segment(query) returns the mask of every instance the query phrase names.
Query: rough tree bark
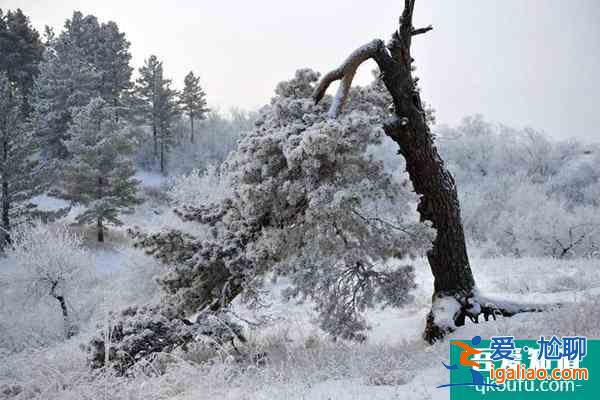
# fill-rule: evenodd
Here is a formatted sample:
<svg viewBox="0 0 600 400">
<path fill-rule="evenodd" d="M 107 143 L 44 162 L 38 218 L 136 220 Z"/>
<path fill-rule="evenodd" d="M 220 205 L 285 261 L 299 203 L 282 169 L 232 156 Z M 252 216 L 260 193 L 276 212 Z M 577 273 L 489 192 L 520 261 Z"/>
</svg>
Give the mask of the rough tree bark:
<svg viewBox="0 0 600 400">
<path fill-rule="evenodd" d="M 458 326 L 463 325 L 467 316 L 476 323 L 481 313 L 486 318 L 500 314 L 507 316 L 524 311 L 534 311 L 538 307 L 504 303 L 498 304 L 482 297 L 477 291 L 468 257 L 454 178 L 444 165 L 435 145 L 422 105 L 416 79 L 412 75 L 411 41 L 413 36 L 431 31 L 432 26 L 416 29 L 411 25 L 415 0 L 405 0 L 404 10 L 400 19 L 400 26 L 386 47 L 382 40 L 375 40 L 359 48 L 350 55 L 341 66 L 325 75 L 315 90 L 314 99 L 319 102 L 332 82 L 340 80 L 338 91 L 328 113 L 333 119 L 339 115 L 349 93 L 353 78 L 359 66 L 368 59 L 372 59 L 378 64 L 383 82 L 393 99 L 394 114 L 384 125 L 385 134 L 399 145 L 399 153 L 406 159 L 406 168 L 415 191 L 420 195 L 418 210 L 423 221 L 430 221 L 438 233 L 427 256 L 434 278 L 434 292 L 432 300 L 432 309 L 428 316 L 424 337 L 428 342 L 433 343 Z M 447 324 L 448 316 L 454 323 Z"/>
</svg>

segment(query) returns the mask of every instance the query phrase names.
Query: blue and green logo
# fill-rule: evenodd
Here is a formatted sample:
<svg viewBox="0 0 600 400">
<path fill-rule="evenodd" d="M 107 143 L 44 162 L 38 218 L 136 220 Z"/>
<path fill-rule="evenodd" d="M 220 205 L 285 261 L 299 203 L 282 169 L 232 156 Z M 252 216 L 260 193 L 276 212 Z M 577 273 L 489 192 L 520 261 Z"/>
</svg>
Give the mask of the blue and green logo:
<svg viewBox="0 0 600 400">
<path fill-rule="evenodd" d="M 561 399 L 575 399 L 580 400 L 597 399 L 600 392 L 600 382 L 596 377 L 600 372 L 600 340 L 589 340 L 583 336 L 549 337 L 542 336 L 536 340 L 517 340 L 512 336 L 499 336 L 484 340 L 477 336 L 469 340 L 454 340 L 450 342 L 450 364 L 442 363 L 445 368 L 450 371 L 450 383 L 438 386 L 438 390 L 449 390 L 451 400 L 507 399 L 515 400 L 524 399 L 542 399 L 546 400 Z"/>
</svg>

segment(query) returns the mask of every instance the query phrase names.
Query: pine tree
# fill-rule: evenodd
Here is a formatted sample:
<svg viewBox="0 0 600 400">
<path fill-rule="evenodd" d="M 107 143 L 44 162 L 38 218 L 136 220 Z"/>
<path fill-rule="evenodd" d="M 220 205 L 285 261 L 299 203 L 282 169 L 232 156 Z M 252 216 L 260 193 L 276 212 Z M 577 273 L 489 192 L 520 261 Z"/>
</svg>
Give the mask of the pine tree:
<svg viewBox="0 0 600 400">
<path fill-rule="evenodd" d="M 74 113 L 78 109 L 88 104 L 91 98 L 99 95 L 97 87 L 100 78 L 98 73 L 94 71 L 93 67 L 87 64 L 73 51 L 68 51 L 61 49 L 59 53 L 53 48 L 49 48 L 45 53 L 45 60 L 40 65 L 40 75 L 35 84 L 33 104 L 33 110 L 31 118 L 35 134 L 44 142 L 44 154 L 47 158 L 56 159 L 64 159 L 68 157 L 68 152 L 63 142 L 69 138 L 67 132 Z"/>
<path fill-rule="evenodd" d="M 97 88 L 101 97 L 115 109 L 120 115 L 122 111 L 122 95 L 132 86 L 131 79 L 132 69 L 129 64 L 131 57 L 129 50 L 130 44 L 126 39 L 125 34 L 119 30 L 118 25 L 114 22 L 100 23 L 96 17 L 92 15 L 84 16 L 80 11 L 75 11 L 71 19 L 66 21 L 64 30 L 58 39 L 70 44 L 81 51 L 81 57 L 99 73 L 100 77 Z"/>
<path fill-rule="evenodd" d="M 85 210 L 75 218 L 78 222 L 84 224 L 96 223 L 98 242 L 104 242 L 104 228 L 106 223 L 120 225 L 119 213 L 130 210 L 132 206 L 139 203 L 136 193 L 139 182 L 133 178 L 135 171 L 131 156 L 134 144 L 128 128 L 121 122 L 114 120 L 115 110 L 101 98 L 95 98 L 77 113 L 68 132 L 70 139 L 65 142 L 67 149 L 72 157 L 65 165 L 63 174 L 64 186 L 62 197 L 85 206 Z"/>
<path fill-rule="evenodd" d="M 103 75 L 101 92 L 104 99 L 117 109 L 117 117 L 125 113 L 123 98 L 126 92 L 131 89 L 133 85 L 131 78 L 133 69 L 129 64 L 131 59 L 131 55 L 129 51 L 130 44 L 126 39 L 124 33 L 119 31 L 118 25 L 114 22 L 110 21 L 101 25 L 101 30 L 104 41 L 100 51 L 101 56 L 95 65 L 101 70 Z"/>
<path fill-rule="evenodd" d="M 1 209 L 0 232 L 0 248 L 11 242 L 10 232 L 15 225 L 34 212 L 35 206 L 29 202 L 35 196 L 43 192 L 47 182 L 44 165 L 37 158 L 38 144 L 36 139 L 25 125 L 22 104 L 22 98 L 4 72 L 0 72 L 0 205 Z"/>
<path fill-rule="evenodd" d="M 158 155 L 158 141 L 157 112 L 157 106 L 156 106 L 160 84 L 160 80 L 162 76 L 162 62 L 158 61 L 156 56 L 152 55 L 145 61 L 143 66 L 139 68 L 139 73 L 140 77 L 136 80 L 136 95 L 140 114 L 142 121 L 147 123 L 152 127 L 153 149 L 155 159 Z"/>
<path fill-rule="evenodd" d="M 167 157 L 174 143 L 174 137 L 173 126 L 176 119 L 180 114 L 179 106 L 177 98 L 178 94 L 175 90 L 170 87 L 171 80 L 161 79 L 163 84 L 159 87 L 157 101 L 158 121 L 159 159 L 160 169 L 161 173 L 166 174 L 166 169 Z"/>
<path fill-rule="evenodd" d="M 42 59 L 43 51 L 44 47 L 40 39 L 39 33 L 32 27 L 28 18 L 19 8 L 15 11 L 8 10 L 5 15 L 0 8 L 0 71 L 6 73 L 8 79 L 15 87 L 21 97 L 23 110 L 26 116 L 30 111 L 30 98 L 33 87 L 34 80 L 39 73 L 38 66 Z"/>
<path fill-rule="evenodd" d="M 35 86 L 33 121 L 37 136 L 44 137 L 46 155 L 52 158 L 65 158 L 69 155 L 63 142 L 68 139 L 67 132 L 74 114 L 79 108 L 88 104 L 92 98 L 101 97 L 112 106 L 115 113 L 113 118 L 117 119 L 125 113 L 123 98 L 131 85 L 131 76 L 129 44 L 114 22 L 100 24 L 95 16 L 89 15 L 84 17 L 80 12 L 74 12 L 72 19 L 66 21 L 64 29 L 56 39 L 49 33 L 47 49 L 40 67 L 41 72 Z"/>
<path fill-rule="evenodd" d="M 431 244 L 433 233 L 427 224 L 420 223 L 413 212 L 417 198 L 403 182 L 387 173 L 371 152 L 372 147 L 382 146 L 383 131 L 376 123 L 385 120 L 390 99 L 379 81 L 368 87 L 353 89 L 345 113 L 337 120 L 329 120 L 325 105 L 315 105 L 312 96 L 318 76 L 316 72 L 306 69 L 298 71 L 292 80 L 280 83 L 270 104 L 262 108 L 254 129 L 241 137 L 238 146 L 221 168 L 221 174 L 229 188 L 222 198 L 182 205 L 176 212 L 184 221 L 204 226 L 209 234 L 195 236 L 177 229 L 146 235 L 136 233 L 137 245 L 167 264 L 177 266 L 157 279 L 165 295 L 161 304 L 143 310 L 130 308 L 123 312 L 115 324 L 111 344 L 115 351 L 110 356 L 118 367 L 126 368 L 152 351 L 170 351 L 173 347 L 189 341 L 190 333 L 199 324 L 186 321 L 186 316 L 222 312 L 238 295 L 247 300 L 256 299 L 265 280 L 284 276 L 287 287 L 284 294 L 291 298 L 312 299 L 321 328 L 333 336 L 346 339 L 364 340 L 368 326 L 363 314 L 366 309 L 381 306 L 400 307 L 412 301 L 411 291 L 415 287 L 413 267 L 390 260 L 424 253 Z M 104 339 L 102 335 L 92 342 L 95 366 L 103 366 Z M 159 326 L 160 335 L 146 334 L 147 327 Z M 173 332 L 168 339 L 163 332 Z"/>
<path fill-rule="evenodd" d="M 200 78 L 195 76 L 191 70 L 186 76 L 184 80 L 184 88 L 181 94 L 180 102 L 181 102 L 183 111 L 187 114 L 190 120 L 190 139 L 191 143 L 194 143 L 194 120 L 202 120 L 206 118 L 206 113 L 210 110 L 206 107 L 207 103 L 205 98 L 206 94 L 200 85 Z"/>
<path fill-rule="evenodd" d="M 166 157 L 173 143 L 173 135 L 172 128 L 175 118 L 179 115 L 179 111 L 177 97 L 177 92 L 171 88 L 171 80 L 164 78 L 163 71 L 163 66 L 156 56 L 151 55 L 139 70 L 140 77 L 136 80 L 136 94 L 138 98 L 139 108 L 143 121 L 151 126 L 153 138 L 153 146 L 155 159 L 159 159 L 160 171 L 166 173 Z"/>
</svg>

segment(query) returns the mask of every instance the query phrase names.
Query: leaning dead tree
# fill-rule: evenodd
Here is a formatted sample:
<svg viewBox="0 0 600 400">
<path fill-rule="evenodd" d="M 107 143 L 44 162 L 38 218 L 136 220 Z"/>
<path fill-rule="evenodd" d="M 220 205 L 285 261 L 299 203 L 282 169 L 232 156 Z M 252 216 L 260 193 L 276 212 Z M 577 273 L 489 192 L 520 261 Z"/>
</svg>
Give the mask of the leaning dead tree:
<svg viewBox="0 0 600 400">
<path fill-rule="evenodd" d="M 434 278 L 434 291 L 431 311 L 428 316 L 424 337 L 431 344 L 464 323 L 467 317 L 476 323 L 480 314 L 486 318 L 500 314 L 508 317 L 520 312 L 539 310 L 540 307 L 496 302 L 484 297 L 477 292 L 475 282 L 469 262 L 454 178 L 446 168 L 436 148 L 421 101 L 416 79 L 412 75 L 411 41 L 413 37 L 431 31 L 433 27 L 414 28 L 412 22 L 415 0 L 405 0 L 404 10 L 400 19 L 400 25 L 387 45 L 381 40 L 374 40 L 356 50 L 336 69 L 324 75 L 314 93 L 314 99 L 318 104 L 332 82 L 340 80 L 339 87 L 329 110 L 329 116 L 334 119 L 339 115 L 350 92 L 350 88 L 357 69 L 364 62 L 370 59 L 374 60 L 380 69 L 381 77 L 393 99 L 394 113 L 384 125 L 385 134 L 399 145 L 399 153 L 406 159 L 406 168 L 415 191 L 420 195 L 418 210 L 423 221 L 430 221 L 438 233 L 427 256 Z"/>
</svg>

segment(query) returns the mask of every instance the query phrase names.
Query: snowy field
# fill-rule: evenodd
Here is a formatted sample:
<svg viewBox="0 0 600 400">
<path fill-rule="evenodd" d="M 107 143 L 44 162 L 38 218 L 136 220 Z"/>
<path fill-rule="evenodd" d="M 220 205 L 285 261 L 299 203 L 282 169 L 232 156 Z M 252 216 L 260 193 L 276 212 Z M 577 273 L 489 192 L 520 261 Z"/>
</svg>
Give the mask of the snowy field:
<svg viewBox="0 0 600 400">
<path fill-rule="evenodd" d="M 283 302 L 277 295 L 283 283 L 273 286 L 265 308 L 255 311 L 239 305 L 234 306 L 236 314 L 251 324 L 244 324 L 249 342 L 240 347 L 244 353 L 267 353 L 265 364 L 240 363 L 226 350 L 209 353 L 202 349 L 185 354 L 165 355 L 146 367 L 138 367 L 130 378 L 115 377 L 111 372 L 89 372 L 81 345 L 85 345 L 89 332 L 45 349 L 29 350 L 5 357 L 0 367 L 0 398 L 61 400 L 72 399 L 316 399 L 447 399 L 447 393 L 435 386 L 448 382 L 448 374 L 440 362 L 448 359 L 448 341 L 429 346 L 421 338 L 425 316 L 429 309 L 432 280 L 425 260 L 418 259 L 416 265 L 418 287 L 414 290 L 415 302 L 404 308 L 368 312 L 371 329 L 367 342 L 361 344 L 330 340 L 312 322 L 310 305 Z M 529 338 L 543 334 L 600 336 L 600 323 L 598 262 L 594 260 L 556 260 L 548 258 L 508 258 L 486 259 L 474 256 L 472 262 L 481 290 L 487 293 L 504 293 L 537 302 L 557 301 L 562 306 L 544 313 L 524 314 L 476 325 L 467 324 L 448 338 L 468 338 L 476 334 L 485 337 L 500 334 Z M 129 269 L 143 268 L 141 264 L 152 265 L 153 261 L 139 254 L 117 249 L 95 249 L 93 253 L 96 267 L 107 282 L 125 279 L 133 273 Z M 147 282 L 139 281 L 137 288 L 148 297 L 153 295 L 151 274 L 145 274 Z M 132 301 L 125 292 L 122 299 L 111 298 L 108 302 L 120 303 Z M 119 296 L 108 282 L 106 296 Z M 253 328 L 255 321 L 264 321 L 260 329 Z"/>
</svg>

